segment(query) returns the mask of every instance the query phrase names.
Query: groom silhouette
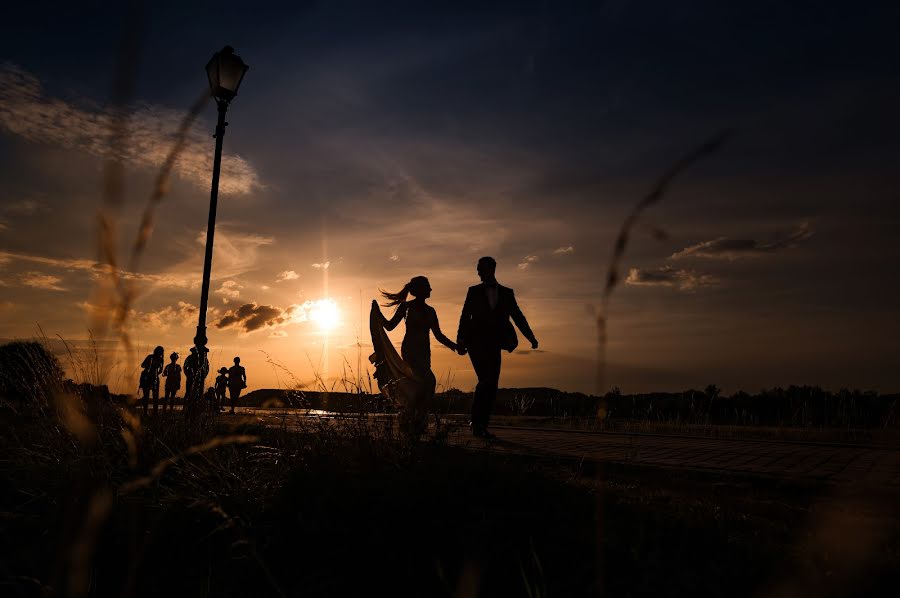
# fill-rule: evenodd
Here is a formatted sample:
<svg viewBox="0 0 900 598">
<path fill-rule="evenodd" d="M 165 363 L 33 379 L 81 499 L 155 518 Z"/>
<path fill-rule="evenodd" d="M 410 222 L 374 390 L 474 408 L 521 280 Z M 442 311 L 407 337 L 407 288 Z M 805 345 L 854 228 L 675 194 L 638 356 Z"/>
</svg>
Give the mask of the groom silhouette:
<svg viewBox="0 0 900 598">
<path fill-rule="evenodd" d="M 495 277 L 496 261 L 491 257 L 483 257 L 478 260 L 477 271 L 482 283 L 469 288 L 461 315 L 457 338 L 458 351 L 461 356 L 468 352 L 478 379 L 472 409 L 472 430 L 475 437 L 494 438 L 487 428 L 497 391 L 501 366 L 501 350 L 513 351 L 519 342 L 509 318 L 511 318 L 531 344 L 533 349 L 537 349 L 538 343 L 516 301 L 513 290 L 498 284 Z"/>
</svg>

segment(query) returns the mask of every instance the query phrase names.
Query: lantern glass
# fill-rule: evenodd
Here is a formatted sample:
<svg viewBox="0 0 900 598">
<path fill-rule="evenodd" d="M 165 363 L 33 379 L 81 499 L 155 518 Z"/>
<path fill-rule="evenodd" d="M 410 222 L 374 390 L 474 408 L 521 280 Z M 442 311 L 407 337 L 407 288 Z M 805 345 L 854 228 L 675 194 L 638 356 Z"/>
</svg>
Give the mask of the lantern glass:
<svg viewBox="0 0 900 598">
<path fill-rule="evenodd" d="M 216 53 L 207 64 L 206 69 L 212 96 L 221 101 L 229 101 L 235 97 L 244 75 L 249 68 L 234 51 L 230 46 L 226 46 L 222 51 Z"/>
</svg>

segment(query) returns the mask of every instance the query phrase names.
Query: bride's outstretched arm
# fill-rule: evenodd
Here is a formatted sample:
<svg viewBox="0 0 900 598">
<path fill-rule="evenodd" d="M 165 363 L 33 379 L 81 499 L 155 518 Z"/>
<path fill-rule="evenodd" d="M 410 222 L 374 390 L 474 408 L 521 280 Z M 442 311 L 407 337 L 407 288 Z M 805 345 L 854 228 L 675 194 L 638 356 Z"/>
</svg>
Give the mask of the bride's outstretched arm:
<svg viewBox="0 0 900 598">
<path fill-rule="evenodd" d="M 384 328 L 388 331 L 392 331 L 400 322 L 403 318 L 406 312 L 407 308 L 407 303 L 400 303 L 390 320 L 385 320 Z"/>
<path fill-rule="evenodd" d="M 432 331 L 435 337 L 438 341 L 452 350 L 457 351 L 458 346 L 441 332 L 436 312 L 433 312 L 432 327 Z"/>
</svg>

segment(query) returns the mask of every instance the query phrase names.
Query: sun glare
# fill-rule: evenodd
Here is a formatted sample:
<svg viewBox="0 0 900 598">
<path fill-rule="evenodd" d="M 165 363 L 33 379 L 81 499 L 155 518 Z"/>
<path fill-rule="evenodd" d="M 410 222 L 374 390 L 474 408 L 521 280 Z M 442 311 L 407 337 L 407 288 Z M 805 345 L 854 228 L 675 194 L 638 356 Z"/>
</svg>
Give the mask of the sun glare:
<svg viewBox="0 0 900 598">
<path fill-rule="evenodd" d="M 333 299 L 327 298 L 315 301 L 309 312 L 309 319 L 323 332 L 327 333 L 335 329 L 340 321 L 340 314 L 339 309 L 336 303 Z"/>
</svg>

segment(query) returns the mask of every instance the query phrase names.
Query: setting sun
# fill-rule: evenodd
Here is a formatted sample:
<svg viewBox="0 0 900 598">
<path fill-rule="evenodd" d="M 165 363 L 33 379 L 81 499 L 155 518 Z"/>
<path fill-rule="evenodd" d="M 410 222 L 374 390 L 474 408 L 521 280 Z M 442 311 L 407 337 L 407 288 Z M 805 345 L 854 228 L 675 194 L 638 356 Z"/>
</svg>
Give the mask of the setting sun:
<svg viewBox="0 0 900 598">
<path fill-rule="evenodd" d="M 339 309 L 335 301 L 330 298 L 326 298 L 315 301 L 312 306 L 309 313 L 309 319 L 323 332 L 327 333 L 335 329 L 340 321 L 340 314 Z"/>
</svg>

